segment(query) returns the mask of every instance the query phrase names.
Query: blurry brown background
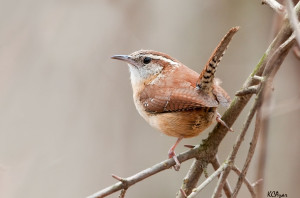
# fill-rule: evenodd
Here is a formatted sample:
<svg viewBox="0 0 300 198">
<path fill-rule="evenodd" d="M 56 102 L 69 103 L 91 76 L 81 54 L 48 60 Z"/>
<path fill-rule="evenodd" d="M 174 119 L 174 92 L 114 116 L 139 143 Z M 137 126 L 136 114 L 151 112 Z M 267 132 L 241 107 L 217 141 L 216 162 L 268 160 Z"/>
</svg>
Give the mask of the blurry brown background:
<svg viewBox="0 0 300 198">
<path fill-rule="evenodd" d="M 217 44 L 230 27 L 240 25 L 241 29 L 233 40 L 216 74 L 223 82 L 223 86 L 232 97 L 240 88 L 272 40 L 273 12 L 268 6 L 262 6 L 258 0 L 191 1 L 173 0 L 175 1 L 105 0 L 46 1 L 32 0 L 21 1 L 13 0 L 0 0 L 0 197 L 9 198 L 26 197 L 37 198 L 85 197 L 115 182 L 111 177 L 111 173 L 124 177 L 129 176 L 167 158 L 168 149 L 176 139 L 161 134 L 150 127 L 138 114 L 134 107 L 128 69 L 125 63 L 111 60 L 110 56 L 117 54 L 127 54 L 140 49 L 152 49 L 169 54 L 199 72 Z M 299 125 L 300 111 L 292 106 L 290 101 L 299 102 L 299 61 L 290 53 L 276 78 L 273 104 L 275 108 L 271 121 L 265 182 L 265 191 L 277 190 L 281 193 L 287 193 L 289 197 L 298 197 L 300 193 L 298 186 L 300 182 L 299 136 Z M 180 172 L 176 172 L 170 169 L 137 184 L 128 190 L 127 197 L 174 197 L 192 161 L 188 161 L 182 165 Z M 220 161 L 224 161 L 231 148 L 247 114 L 249 104 L 234 126 L 235 132 L 227 135 L 219 150 Z M 183 144 L 197 144 L 208 134 L 208 130 L 198 137 L 184 140 L 177 148 L 178 153 L 186 150 Z M 237 165 L 241 168 L 249 145 L 249 134 L 238 156 Z M 253 160 L 248 178 L 254 182 L 257 161 Z M 215 185 L 216 180 L 201 193 L 202 197 L 209 197 Z M 249 197 L 247 190 L 243 187 L 239 197 Z M 275 109 L 278 104 L 288 104 L 289 108 Z M 232 173 L 230 178 L 233 186 L 237 177 Z M 118 197 L 117 193 L 110 197 Z M 213 172 L 210 166 L 208 172 Z"/>
</svg>

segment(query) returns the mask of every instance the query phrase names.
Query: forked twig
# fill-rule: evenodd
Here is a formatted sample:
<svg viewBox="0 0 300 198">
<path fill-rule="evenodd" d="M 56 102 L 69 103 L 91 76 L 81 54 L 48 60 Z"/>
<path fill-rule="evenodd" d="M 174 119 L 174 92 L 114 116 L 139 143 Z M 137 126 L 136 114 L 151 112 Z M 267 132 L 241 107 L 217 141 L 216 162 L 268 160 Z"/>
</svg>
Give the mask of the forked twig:
<svg viewBox="0 0 300 198">
<path fill-rule="evenodd" d="M 256 196 L 255 189 L 254 191 L 254 186 L 252 185 L 251 184 L 247 178 L 245 176 L 244 178 L 244 182 L 248 189 L 250 193 L 252 198 L 255 198 Z M 240 170 L 234 165 L 233 164 L 232 169 L 239 177 L 241 174 L 242 174 Z"/>
<path fill-rule="evenodd" d="M 243 182 L 245 176 L 247 172 L 256 147 L 257 139 L 258 141 L 258 136 L 261 130 L 262 124 L 263 116 L 268 116 L 269 116 L 269 112 L 265 115 L 265 112 L 262 112 L 262 108 L 261 108 L 264 101 L 268 102 L 270 97 L 271 87 L 275 75 L 283 61 L 285 56 L 287 55 L 288 49 L 290 49 L 294 42 L 294 35 L 291 35 L 284 43 L 280 45 L 269 60 L 263 73 L 263 77 L 264 75 L 266 79 L 267 80 L 262 82 L 261 88 L 256 100 L 255 104 L 259 105 L 258 106 L 258 109 L 256 117 L 255 129 L 252 138 L 248 153 L 245 162 L 244 166 L 241 172 L 241 176 L 239 178 L 233 193 L 232 197 L 234 198 L 236 197 Z"/>
<path fill-rule="evenodd" d="M 225 193 L 225 195 L 229 198 L 231 197 L 232 193 L 232 191 L 228 181 L 226 179 L 225 182 L 224 187 L 223 189 Z M 216 170 L 220 167 L 220 163 L 217 155 L 216 158 L 214 160 L 213 159 L 211 163 L 214 169 Z"/>
<path fill-rule="evenodd" d="M 206 179 L 203 183 L 193 190 L 191 194 L 187 197 L 189 198 L 193 198 L 206 186 L 215 178 L 227 167 L 230 165 L 227 163 L 223 163 L 215 172 Z"/>
</svg>

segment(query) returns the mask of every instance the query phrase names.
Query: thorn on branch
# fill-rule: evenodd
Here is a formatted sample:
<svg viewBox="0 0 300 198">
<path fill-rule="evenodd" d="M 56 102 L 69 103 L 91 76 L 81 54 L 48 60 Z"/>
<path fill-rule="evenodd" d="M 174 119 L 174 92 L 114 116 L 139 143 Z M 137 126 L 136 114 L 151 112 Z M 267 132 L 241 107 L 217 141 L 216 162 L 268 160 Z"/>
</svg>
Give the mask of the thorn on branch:
<svg viewBox="0 0 300 198">
<path fill-rule="evenodd" d="M 257 94 L 258 92 L 259 87 L 258 85 L 255 85 L 245 88 L 244 89 L 237 92 L 236 93 L 235 95 L 238 96 L 242 96 L 252 94 Z"/>
<path fill-rule="evenodd" d="M 124 179 L 116 175 L 112 174 L 112 177 L 117 180 L 123 182 L 124 182 Z"/>
<path fill-rule="evenodd" d="M 128 189 L 128 184 L 127 180 L 116 175 L 112 174 L 112 177 L 117 180 L 121 182 L 122 182 L 123 186 L 123 190 L 127 191 L 126 190 Z M 121 192 L 120 197 L 122 193 L 123 192 Z M 123 193 L 125 194 L 125 192 Z"/>
<path fill-rule="evenodd" d="M 180 191 L 184 198 L 187 198 L 187 196 L 185 192 L 181 187 L 180 190 Z"/>
<path fill-rule="evenodd" d="M 293 48 L 293 52 L 297 59 L 300 60 L 300 46 L 294 46 Z"/>
<path fill-rule="evenodd" d="M 262 76 L 259 76 L 255 75 L 251 78 L 254 80 L 256 80 L 260 82 L 262 82 L 266 79 Z"/>
<path fill-rule="evenodd" d="M 195 145 L 184 145 L 184 147 L 192 149 L 195 148 Z"/>
<path fill-rule="evenodd" d="M 217 112 L 217 114 L 216 119 L 219 124 L 220 122 L 220 124 L 228 129 L 228 131 L 233 132 L 234 132 L 232 128 L 231 128 L 221 119 L 221 115 Z"/>
<path fill-rule="evenodd" d="M 253 188 L 255 187 L 263 181 L 262 177 L 261 179 L 259 179 L 251 185 Z"/>
</svg>

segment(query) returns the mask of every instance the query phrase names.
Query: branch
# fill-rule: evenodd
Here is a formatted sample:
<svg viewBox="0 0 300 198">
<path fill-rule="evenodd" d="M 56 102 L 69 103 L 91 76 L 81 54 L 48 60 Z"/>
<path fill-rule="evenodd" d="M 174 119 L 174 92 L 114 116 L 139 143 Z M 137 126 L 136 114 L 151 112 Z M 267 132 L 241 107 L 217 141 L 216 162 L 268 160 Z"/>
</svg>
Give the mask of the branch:
<svg viewBox="0 0 300 198">
<path fill-rule="evenodd" d="M 121 179 L 123 180 L 119 182 L 102 190 L 91 195 L 87 198 L 97 198 L 104 197 L 122 189 L 126 189 L 131 186 L 138 182 L 143 180 L 157 173 L 170 168 L 176 164 L 173 158 L 172 159 L 168 159 L 161 162 L 136 174 L 130 177 L 124 178 Z M 197 150 L 198 152 L 199 146 L 194 147 L 196 148 L 190 150 L 183 153 L 178 156 L 178 161 L 183 162 L 192 158 L 193 158 L 198 155 Z"/>
<path fill-rule="evenodd" d="M 258 137 L 261 127 L 261 112 L 259 109 L 256 116 L 256 121 L 255 128 L 248 153 L 245 163 L 239 178 L 236 186 L 233 192 L 232 197 L 235 198 L 237 195 L 246 175 L 255 150 Z"/>
<path fill-rule="evenodd" d="M 243 90 L 238 91 L 235 95 L 238 96 L 242 96 L 250 94 L 256 94 L 258 91 L 258 87 L 259 89 L 258 85 L 254 85 L 249 87 L 243 89 Z"/>
<path fill-rule="evenodd" d="M 260 138 L 260 150 L 258 160 L 257 174 L 257 178 L 264 178 L 264 174 L 267 149 L 267 141 L 269 125 L 269 120 L 271 113 L 271 98 L 272 82 L 277 71 L 278 71 L 279 67 L 281 64 L 281 57 L 280 59 L 281 54 L 284 54 L 284 50 L 293 44 L 294 36 L 293 34 L 287 41 L 282 44 L 274 54 L 268 65 L 265 70 L 263 75 L 267 75 L 268 76 L 268 80 L 266 83 L 266 88 L 262 94 L 263 99 L 263 104 L 261 109 L 262 111 L 262 119 L 261 126 L 262 130 Z M 264 187 L 263 183 L 257 187 L 257 193 L 258 197 L 263 197 L 263 191 Z M 268 72 L 271 71 L 272 69 L 272 72 Z"/>
<path fill-rule="evenodd" d="M 231 197 L 232 191 L 228 181 L 226 180 L 225 179 L 225 184 L 223 189 L 225 193 L 225 195 L 229 198 Z M 220 167 L 220 163 L 218 159 L 218 158 L 217 154 L 214 160 L 213 160 L 211 164 L 212 164 L 213 168 L 216 170 Z"/>
<path fill-rule="evenodd" d="M 293 43 L 294 39 L 294 35 L 292 35 L 280 46 L 279 46 L 268 62 L 263 74 L 267 76 L 262 79 L 266 78 L 269 79 L 265 82 L 263 79 L 259 94 L 257 95 L 256 100 L 252 107 L 245 123 L 243 129 L 236 142 L 231 153 L 229 158 L 227 160 L 233 163 L 235 159 L 237 153 L 247 131 L 253 117 L 258 107 L 260 107 L 263 99 L 263 92 L 266 85 L 270 88 L 269 83 L 273 81 L 273 79 L 281 64 L 286 56 L 288 51 L 291 47 Z M 242 172 L 242 176 L 246 174 L 255 149 L 256 144 L 260 126 L 260 120 L 256 120 L 256 129 L 254 133 L 253 138 L 249 150 L 245 165 Z M 213 197 L 219 197 L 221 193 L 221 190 L 223 187 L 231 169 L 227 167 L 222 174 L 215 189 Z M 234 198 L 236 196 L 243 181 L 243 177 L 240 177 L 236 187 L 233 193 Z"/>
<path fill-rule="evenodd" d="M 288 15 L 289 20 L 291 25 L 295 32 L 296 38 L 298 45 L 299 47 L 300 45 L 300 28 L 299 23 L 296 12 L 294 10 L 294 6 L 292 1 L 291 0 L 287 0 L 287 4 L 286 8 Z"/>
<path fill-rule="evenodd" d="M 250 193 L 252 198 L 255 198 L 256 196 L 256 194 L 254 190 L 254 184 L 253 186 L 245 176 L 244 180 L 244 184 L 245 183 Z M 242 174 L 240 170 L 234 165 L 233 164 L 232 169 L 239 177 L 241 174 Z M 256 186 L 256 183 L 255 184 Z"/>
<path fill-rule="evenodd" d="M 234 145 L 232 150 L 231 153 L 227 159 L 228 162 L 234 163 L 236 156 L 241 144 L 243 141 L 247 131 L 253 118 L 258 107 L 258 103 L 256 102 L 255 102 L 252 107 L 249 113 L 245 122 L 241 133 L 237 138 L 235 145 Z M 213 197 L 220 197 L 221 191 L 223 187 L 231 169 L 229 166 L 228 168 L 226 168 L 219 179 L 217 186 L 215 188 Z"/>
<path fill-rule="evenodd" d="M 176 198 L 183 198 L 187 197 L 185 195 L 189 195 L 195 187 L 197 184 L 199 179 L 203 172 L 203 168 L 202 161 L 200 160 L 195 159 L 188 172 L 183 181 L 183 184 L 181 188 L 184 192 L 185 194 L 184 196 L 181 191 L 177 193 L 177 194 Z"/>
<path fill-rule="evenodd" d="M 258 162 L 256 170 L 256 178 L 264 178 L 265 174 L 266 160 L 267 156 L 268 132 L 269 120 L 270 116 L 261 116 L 263 117 L 262 124 L 262 129 L 261 133 L 259 137 L 260 138 L 259 145 Z M 262 185 L 257 186 L 256 190 L 257 194 L 257 197 L 263 197 L 264 193 L 264 183 L 260 184 Z M 267 100 L 268 100 L 268 107 L 270 107 L 270 100 L 264 98 L 264 107 L 266 104 Z M 246 180 L 248 179 L 244 178 L 244 182 L 248 182 Z M 265 112 L 265 114 L 269 114 L 269 112 Z M 264 109 L 266 109 L 266 107 L 261 108 Z M 249 188 L 247 184 L 248 190 Z"/>
<path fill-rule="evenodd" d="M 227 167 L 228 167 L 228 163 L 224 163 L 209 177 L 199 186 L 192 191 L 192 192 L 188 197 L 188 198 L 192 198 L 194 197 L 207 185 L 216 177 Z"/>
<path fill-rule="evenodd" d="M 262 0 L 262 4 L 266 4 L 270 6 L 276 13 L 281 14 L 284 12 L 284 8 L 281 4 L 274 0 Z"/>
<path fill-rule="evenodd" d="M 262 117 L 262 113 L 265 109 L 261 109 L 263 102 L 268 101 L 264 104 L 269 104 L 271 88 L 272 83 L 275 76 L 279 68 L 287 54 L 289 49 L 290 49 L 294 42 L 294 35 L 291 35 L 282 45 L 278 47 L 278 48 L 272 56 L 267 65 L 263 73 L 263 77 L 264 75 L 267 80 L 262 82 L 260 91 L 256 99 L 255 103 L 258 107 L 258 111 L 256 117 L 256 121 L 255 128 L 250 145 L 247 157 L 243 168 L 240 176 L 237 183 L 232 196 L 234 198 L 236 197 L 243 182 L 245 175 L 246 175 L 255 150 L 258 137 L 260 131 L 262 126 L 262 118 L 264 119 L 266 116 L 269 116 L 269 109 L 267 115 L 264 113 Z"/>
</svg>

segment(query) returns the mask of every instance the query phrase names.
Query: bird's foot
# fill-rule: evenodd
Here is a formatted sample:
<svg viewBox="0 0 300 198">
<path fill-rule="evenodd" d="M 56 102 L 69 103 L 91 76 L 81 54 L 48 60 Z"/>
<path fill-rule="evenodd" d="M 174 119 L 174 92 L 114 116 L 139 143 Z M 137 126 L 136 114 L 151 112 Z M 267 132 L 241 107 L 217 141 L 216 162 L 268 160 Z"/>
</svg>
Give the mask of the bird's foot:
<svg viewBox="0 0 300 198">
<path fill-rule="evenodd" d="M 180 165 L 180 163 L 177 157 L 175 152 L 173 151 L 175 150 L 170 149 L 168 153 L 169 158 L 173 158 L 175 162 L 176 163 L 173 167 L 175 171 L 179 171 L 181 163 Z"/>
<path fill-rule="evenodd" d="M 221 118 L 221 116 L 217 111 L 217 115 L 216 118 L 217 122 L 218 122 L 225 127 L 230 131 L 233 132 L 233 129 L 228 126 Z"/>
</svg>

